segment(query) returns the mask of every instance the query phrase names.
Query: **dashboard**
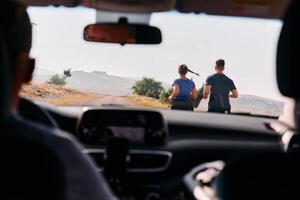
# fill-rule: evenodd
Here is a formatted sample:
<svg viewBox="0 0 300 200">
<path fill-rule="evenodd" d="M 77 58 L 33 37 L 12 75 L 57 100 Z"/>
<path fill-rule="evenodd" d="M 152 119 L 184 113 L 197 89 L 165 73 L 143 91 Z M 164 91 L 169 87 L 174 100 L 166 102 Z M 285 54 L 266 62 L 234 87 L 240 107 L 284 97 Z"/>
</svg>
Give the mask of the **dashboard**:
<svg viewBox="0 0 300 200">
<path fill-rule="evenodd" d="M 192 112 L 163 110 L 141 109 L 114 106 L 92 107 L 82 107 L 78 106 L 74 107 L 44 107 L 56 121 L 60 129 L 64 130 L 72 134 L 78 138 L 88 152 L 90 149 L 104 151 L 108 140 L 112 138 L 127 138 L 130 143 L 130 150 L 138 150 L 150 152 L 159 151 L 167 152 L 172 154 L 172 160 L 168 172 L 184 173 L 196 165 L 206 161 L 221 159 L 231 159 L 234 155 L 246 152 L 283 151 L 282 136 L 289 128 L 284 124 L 275 119 L 261 118 L 254 117 Z M 277 124 L 280 128 L 271 128 L 269 124 Z"/>
<path fill-rule="evenodd" d="M 217 114 L 177 111 L 142 109 L 112 106 L 82 108 L 78 107 L 57 107 L 46 108 L 60 128 L 69 132 L 79 139 L 84 146 L 83 153 L 87 154 L 93 158 L 100 172 L 104 170 L 107 162 L 107 148 L 113 139 L 126 139 L 129 143 L 128 148 L 116 148 L 115 156 L 126 154 L 127 181 L 125 185 L 127 194 L 121 194 L 126 197 L 135 197 L 132 199 L 148 199 L 154 195 L 155 199 L 176 199 L 184 193 L 182 186 L 183 177 L 194 167 L 204 163 L 219 160 L 226 162 L 243 155 L 250 154 L 255 155 L 267 152 L 281 152 L 288 147 L 282 139 L 291 140 L 292 136 L 288 137 L 283 137 L 290 128 L 275 119 Z M 120 170 L 120 166 L 116 166 L 116 170 Z"/>
<path fill-rule="evenodd" d="M 74 124 L 76 128 L 70 125 L 60 124 L 65 127 L 76 136 L 85 147 L 84 153 L 91 155 L 98 165 L 101 171 L 105 165 L 105 154 L 108 143 L 111 139 L 124 138 L 129 141 L 128 153 L 131 159 L 128 162 L 128 170 L 132 175 L 136 173 L 143 174 L 143 181 L 148 179 L 153 179 L 155 174 L 178 177 L 183 175 L 195 166 L 205 162 L 216 160 L 229 160 L 244 153 L 275 152 L 282 151 L 281 135 L 267 125 L 273 123 L 278 123 L 278 121 L 273 119 L 241 116 L 177 111 L 142 109 L 104 106 L 96 108 L 64 107 L 61 109 L 64 114 L 68 113 L 67 119 L 62 118 L 60 111 L 51 111 L 53 116 L 59 121 L 67 121 Z"/>
</svg>

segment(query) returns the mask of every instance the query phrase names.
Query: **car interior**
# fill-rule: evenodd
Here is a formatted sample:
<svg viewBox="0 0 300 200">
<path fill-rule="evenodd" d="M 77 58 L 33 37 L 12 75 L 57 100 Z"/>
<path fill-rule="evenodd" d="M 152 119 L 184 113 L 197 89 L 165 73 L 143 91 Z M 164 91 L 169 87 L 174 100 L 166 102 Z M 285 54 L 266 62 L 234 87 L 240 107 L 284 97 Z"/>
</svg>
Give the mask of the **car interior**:
<svg viewBox="0 0 300 200">
<path fill-rule="evenodd" d="M 111 189 L 119 199 L 145 199 L 150 200 L 169 199 L 174 200 L 197 199 L 201 200 L 214 199 L 230 200 L 235 199 L 294 199 L 299 198 L 297 183 L 300 177 L 299 169 L 300 161 L 299 153 L 300 139 L 298 135 L 299 111 L 299 99 L 300 95 L 298 74 L 299 32 L 298 20 L 300 16 L 300 2 L 295 0 L 252 0 L 242 1 L 222 0 L 218 1 L 204 0 L 46 0 L 17 0 L 27 6 L 40 7 L 52 6 L 74 8 L 81 6 L 107 12 L 122 13 L 138 13 L 149 14 L 157 12 L 173 12 L 243 17 L 281 20 L 283 24 L 277 47 L 276 61 L 277 85 L 282 95 L 292 99 L 292 109 L 288 110 L 279 118 L 232 115 L 151 109 L 109 105 L 108 106 L 58 107 L 41 104 L 22 98 L 19 107 L 19 112 L 21 116 L 34 122 L 43 124 L 50 129 L 59 129 L 69 133 L 77 139 L 83 147 L 82 154 L 86 154 L 96 163 L 98 172 L 104 175 Z M 10 101 L 8 89 L 10 84 L 4 38 L 1 33 L 0 62 L 0 92 L 1 134 L 0 197 L 4 199 L 65 199 L 63 193 L 66 188 L 64 174 L 67 170 L 51 151 L 35 141 L 28 141 L 16 133 L 21 128 L 11 121 L 9 107 Z M 163 39 L 159 28 L 143 23 L 131 23 L 125 17 L 121 17 L 115 22 L 100 22 L 86 26 L 82 34 L 86 41 L 126 44 L 135 44 L 152 45 L 161 43 Z M 246 7 L 238 10 L 237 5 Z M 263 9 L 265 5 L 269 9 Z"/>
</svg>

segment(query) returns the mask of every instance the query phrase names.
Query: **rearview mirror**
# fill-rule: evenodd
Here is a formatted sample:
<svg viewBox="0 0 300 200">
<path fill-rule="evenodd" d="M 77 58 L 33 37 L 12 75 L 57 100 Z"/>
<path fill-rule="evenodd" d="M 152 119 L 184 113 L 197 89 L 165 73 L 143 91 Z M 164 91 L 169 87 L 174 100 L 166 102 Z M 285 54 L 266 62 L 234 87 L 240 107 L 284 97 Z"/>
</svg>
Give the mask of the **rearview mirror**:
<svg viewBox="0 0 300 200">
<path fill-rule="evenodd" d="M 121 23 L 115 24 L 108 23 L 102 24 L 101 22 L 96 24 L 92 24 L 85 27 L 84 32 L 84 38 L 86 41 L 97 42 L 114 43 L 118 43 L 122 45 L 129 44 L 160 44 L 162 40 L 161 32 L 158 28 L 151 26 L 147 25 L 135 24 L 125 24 Z"/>
</svg>

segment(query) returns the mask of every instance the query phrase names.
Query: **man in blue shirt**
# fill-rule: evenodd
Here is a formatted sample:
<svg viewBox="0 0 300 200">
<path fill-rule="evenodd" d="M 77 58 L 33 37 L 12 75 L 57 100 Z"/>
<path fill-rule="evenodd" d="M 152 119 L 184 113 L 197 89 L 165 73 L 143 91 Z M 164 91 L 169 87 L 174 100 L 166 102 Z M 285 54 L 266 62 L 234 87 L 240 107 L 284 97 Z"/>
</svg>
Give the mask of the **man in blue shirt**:
<svg viewBox="0 0 300 200">
<path fill-rule="evenodd" d="M 208 108 L 208 112 L 223 113 L 230 113 L 231 109 L 230 100 L 229 102 L 229 97 L 234 98 L 238 98 L 238 93 L 236 88 L 234 82 L 223 73 L 224 71 L 225 65 L 225 61 L 221 59 L 220 59 L 216 61 L 216 65 L 215 67 L 216 73 L 208 77 L 205 84 L 204 93 L 204 99 L 207 99 L 210 94 L 210 96 Z"/>
<path fill-rule="evenodd" d="M 171 109 L 184 110 L 189 110 L 193 111 L 192 99 L 196 99 L 198 95 L 196 89 L 195 83 L 191 80 L 186 77 L 187 72 L 189 71 L 187 66 L 184 64 L 179 66 L 178 71 L 180 78 L 176 79 L 173 84 L 173 92 L 169 98 L 169 99 L 172 104 Z"/>
</svg>

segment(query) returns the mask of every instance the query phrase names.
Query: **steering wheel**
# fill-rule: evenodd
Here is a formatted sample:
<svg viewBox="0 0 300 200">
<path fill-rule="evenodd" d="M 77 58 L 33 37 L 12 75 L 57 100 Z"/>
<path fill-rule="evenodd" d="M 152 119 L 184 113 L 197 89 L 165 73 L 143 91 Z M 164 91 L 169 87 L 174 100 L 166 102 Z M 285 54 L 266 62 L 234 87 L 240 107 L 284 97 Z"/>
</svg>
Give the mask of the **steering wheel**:
<svg viewBox="0 0 300 200">
<path fill-rule="evenodd" d="M 215 161 L 213 162 L 205 163 L 198 166 L 192 169 L 189 173 L 184 176 L 183 181 L 185 185 L 193 199 L 218 199 L 214 189 L 214 185 L 215 181 L 216 178 L 223 169 L 225 165 L 226 164 L 222 161 Z"/>
<path fill-rule="evenodd" d="M 20 101 L 18 110 L 19 114 L 25 118 L 33 121 L 38 122 L 43 124 L 54 128 L 58 128 L 58 125 L 51 115 L 44 109 L 37 105 L 33 102 L 25 98 L 21 97 L 20 96 Z"/>
</svg>

